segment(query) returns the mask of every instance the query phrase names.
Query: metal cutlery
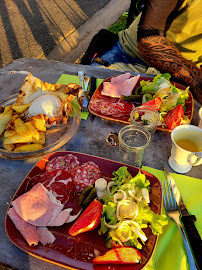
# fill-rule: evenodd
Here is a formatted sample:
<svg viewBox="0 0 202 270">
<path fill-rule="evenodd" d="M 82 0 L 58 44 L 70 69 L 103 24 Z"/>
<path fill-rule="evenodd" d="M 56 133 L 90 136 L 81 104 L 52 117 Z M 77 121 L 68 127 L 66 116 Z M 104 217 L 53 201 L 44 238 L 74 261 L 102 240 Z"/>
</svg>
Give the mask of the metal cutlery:
<svg viewBox="0 0 202 270">
<path fill-rule="evenodd" d="M 167 178 L 167 181 L 162 181 L 163 197 L 165 209 L 167 213 L 168 217 L 169 217 L 174 220 L 179 228 L 182 235 L 189 262 L 190 266 L 190 270 L 196 270 L 198 269 L 194 257 L 192 253 L 192 249 L 189 243 L 189 241 L 186 235 L 185 231 L 183 227 L 180 219 L 181 213 L 175 198 L 174 191 L 171 183 Z"/>
<path fill-rule="evenodd" d="M 89 98 L 88 91 L 88 85 L 90 81 L 90 77 L 88 76 L 84 76 L 84 72 L 83 71 L 79 71 L 78 73 L 79 81 L 80 79 L 80 84 L 82 88 L 79 92 L 78 96 L 78 100 L 81 106 L 81 111 L 84 112 L 88 111 Z"/>
<path fill-rule="evenodd" d="M 181 220 L 184 226 L 190 244 L 192 248 L 192 251 L 194 255 L 196 261 L 200 269 L 202 269 L 202 260 L 201 256 L 202 252 L 202 240 L 195 226 L 194 222 L 196 221 L 196 217 L 194 215 L 190 215 L 186 207 L 182 197 L 175 181 L 170 173 L 164 168 L 164 171 L 168 180 L 169 181 L 173 191 L 173 195 L 175 199 L 180 212 L 180 214 Z"/>
</svg>

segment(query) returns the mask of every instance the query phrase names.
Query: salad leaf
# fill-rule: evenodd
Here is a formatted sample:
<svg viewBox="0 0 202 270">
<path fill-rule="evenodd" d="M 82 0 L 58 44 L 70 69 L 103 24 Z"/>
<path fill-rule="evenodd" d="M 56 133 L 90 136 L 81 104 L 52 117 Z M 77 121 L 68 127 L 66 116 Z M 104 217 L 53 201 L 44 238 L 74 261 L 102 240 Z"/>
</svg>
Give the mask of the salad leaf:
<svg viewBox="0 0 202 270">
<path fill-rule="evenodd" d="M 150 184 L 149 180 L 147 180 L 145 175 L 139 171 L 137 175 L 129 180 L 129 183 L 134 183 L 135 185 L 141 189 L 142 188 L 147 188 Z"/>
<path fill-rule="evenodd" d="M 125 246 L 128 246 L 136 248 L 140 250 L 141 248 L 142 250 L 142 244 L 139 243 L 137 238 L 132 238 L 134 239 L 131 239 L 125 243 Z"/>
<path fill-rule="evenodd" d="M 159 215 L 154 214 L 152 221 L 150 225 L 151 230 L 152 228 L 152 233 L 155 235 L 159 235 L 163 233 L 163 226 L 167 225 L 168 224 L 167 217 L 164 215 L 159 216 Z"/>
<path fill-rule="evenodd" d="M 147 228 L 149 225 L 154 235 L 158 235 L 163 232 L 163 228 L 168 222 L 166 216 L 156 214 L 150 209 L 148 202 L 144 198 L 143 190 L 150 188 L 150 182 L 140 170 L 134 178 L 128 171 L 127 167 L 124 166 L 113 172 L 114 177 L 112 180 L 119 184 L 113 195 L 112 193 L 102 200 L 104 203 L 101 221 L 101 227 L 99 231 L 99 235 L 105 234 L 107 235 L 106 246 L 110 248 L 113 245 L 129 246 L 141 249 L 143 244 L 147 241 L 147 237 L 142 229 Z M 123 195 L 118 200 L 117 194 L 119 193 Z"/>
<path fill-rule="evenodd" d="M 173 108 L 176 107 L 178 99 L 179 99 L 182 93 L 183 92 L 179 92 L 175 93 L 171 92 L 171 93 L 167 98 L 162 100 L 162 103 L 159 110 L 161 112 L 167 112 Z"/>
<path fill-rule="evenodd" d="M 73 97 L 73 99 L 69 102 L 71 109 L 69 116 L 72 117 L 76 117 L 74 116 L 78 115 L 79 112 L 81 107 L 78 101 L 77 97 Z"/>
<path fill-rule="evenodd" d="M 116 216 L 116 204 L 112 202 L 109 202 L 107 206 L 105 208 L 105 215 L 107 220 L 111 220 L 115 218 L 113 217 Z M 114 223 L 117 223 L 117 219 L 116 217 L 116 222 Z"/>
<path fill-rule="evenodd" d="M 143 95 L 142 100 L 142 104 L 153 99 L 153 98 L 152 94 L 149 94 L 147 93 Z"/>
<path fill-rule="evenodd" d="M 163 233 L 163 227 L 168 224 L 168 221 L 166 216 L 164 215 L 158 215 L 153 212 L 150 208 L 151 207 L 146 206 L 143 208 L 141 208 L 141 212 L 140 210 L 136 219 L 136 222 L 138 222 L 142 228 L 148 223 L 149 223 L 149 227 L 152 229 L 152 233 L 155 235 L 159 235 Z M 141 226 L 142 224 L 143 226 L 143 227 Z"/>
<path fill-rule="evenodd" d="M 159 89 L 159 85 L 165 82 L 167 83 L 171 83 L 169 81 L 171 77 L 172 76 L 168 73 L 163 73 L 165 74 L 159 74 L 156 76 L 154 78 L 152 82 L 150 81 L 143 81 L 145 80 L 140 81 L 140 85 L 142 88 L 142 92 L 149 92 L 151 95 L 151 93 L 155 94 L 158 90 Z"/>
<path fill-rule="evenodd" d="M 111 179 L 114 181 L 119 183 L 128 182 L 132 177 L 130 173 L 129 174 L 127 167 L 125 166 L 121 166 L 123 167 L 120 167 L 117 171 L 113 172 L 113 174 L 115 177 Z"/>
</svg>

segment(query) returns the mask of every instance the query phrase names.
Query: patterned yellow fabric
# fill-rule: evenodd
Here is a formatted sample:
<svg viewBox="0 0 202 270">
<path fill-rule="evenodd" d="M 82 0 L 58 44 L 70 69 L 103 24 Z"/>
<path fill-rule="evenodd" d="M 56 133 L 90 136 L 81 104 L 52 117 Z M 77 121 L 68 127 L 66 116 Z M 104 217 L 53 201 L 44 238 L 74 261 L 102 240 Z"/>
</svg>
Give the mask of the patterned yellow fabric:
<svg viewBox="0 0 202 270">
<path fill-rule="evenodd" d="M 202 4 L 202 0 L 185 0 L 181 6 L 178 13 L 179 15 L 175 18 L 170 26 L 169 30 L 167 31 L 166 36 L 179 50 L 184 57 L 189 60 L 195 61 L 198 67 L 202 64 Z M 130 55 L 134 57 L 138 57 L 143 60 L 138 51 L 137 42 L 137 26 L 139 22 L 141 14 L 140 14 L 135 21 L 131 24 L 129 28 L 119 33 L 119 39 L 124 51 Z"/>
<path fill-rule="evenodd" d="M 183 56 L 187 59 L 194 61 L 199 67 L 202 62 L 202 0 L 185 0 L 180 8 L 181 14 L 175 18 L 166 34 L 166 36 L 179 50 Z"/>
</svg>

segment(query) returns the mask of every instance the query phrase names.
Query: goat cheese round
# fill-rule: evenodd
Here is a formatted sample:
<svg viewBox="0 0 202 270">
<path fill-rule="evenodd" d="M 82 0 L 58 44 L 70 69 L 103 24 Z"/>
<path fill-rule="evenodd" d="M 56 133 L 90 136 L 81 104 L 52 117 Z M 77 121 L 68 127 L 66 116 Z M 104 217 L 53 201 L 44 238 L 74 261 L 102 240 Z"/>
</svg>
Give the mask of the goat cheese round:
<svg viewBox="0 0 202 270">
<path fill-rule="evenodd" d="M 62 114 L 62 103 L 60 99 L 60 98 L 53 94 L 45 94 L 47 95 L 43 95 L 37 98 L 32 102 L 31 101 L 31 105 L 28 109 L 28 116 L 30 117 L 38 115 L 42 113 L 50 118 L 52 117 L 56 117 Z"/>
</svg>

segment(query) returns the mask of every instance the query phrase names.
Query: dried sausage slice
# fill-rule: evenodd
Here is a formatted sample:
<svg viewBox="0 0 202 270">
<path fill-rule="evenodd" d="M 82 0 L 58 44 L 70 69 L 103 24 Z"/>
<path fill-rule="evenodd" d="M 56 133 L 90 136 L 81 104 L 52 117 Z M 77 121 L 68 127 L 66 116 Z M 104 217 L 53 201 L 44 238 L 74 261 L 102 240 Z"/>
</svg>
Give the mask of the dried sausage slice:
<svg viewBox="0 0 202 270">
<path fill-rule="evenodd" d="M 68 154 L 64 156 L 59 156 L 54 158 L 47 162 L 46 167 L 46 171 L 49 171 L 57 169 L 69 170 L 73 169 L 77 166 L 80 165 L 80 162 L 77 157 L 71 154 Z"/>
<path fill-rule="evenodd" d="M 101 177 L 101 171 L 97 164 L 91 161 L 88 162 L 76 167 L 75 169 L 71 171 L 76 188 L 77 191 L 80 192 L 86 188 L 88 186 L 93 185 L 96 180 Z"/>
<path fill-rule="evenodd" d="M 89 104 L 91 110 L 95 112 L 100 113 L 104 115 L 110 115 L 115 117 L 119 117 L 127 115 L 130 115 L 130 113 L 135 106 L 134 104 L 128 101 L 123 101 L 125 100 L 109 97 L 107 98 L 109 99 L 99 98 L 92 98 Z"/>
</svg>

